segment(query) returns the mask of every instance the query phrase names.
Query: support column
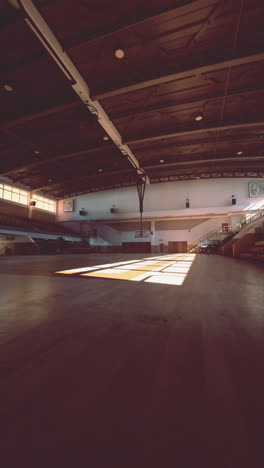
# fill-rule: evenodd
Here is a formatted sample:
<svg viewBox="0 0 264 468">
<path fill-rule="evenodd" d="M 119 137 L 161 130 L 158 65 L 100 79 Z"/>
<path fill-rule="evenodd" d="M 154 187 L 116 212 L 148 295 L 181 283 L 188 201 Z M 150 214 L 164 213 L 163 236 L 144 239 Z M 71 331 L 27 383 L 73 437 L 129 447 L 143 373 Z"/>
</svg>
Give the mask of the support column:
<svg viewBox="0 0 264 468">
<path fill-rule="evenodd" d="M 33 206 L 31 205 L 31 201 L 33 192 L 30 192 L 29 195 L 29 199 L 28 214 L 28 218 L 31 219 L 32 219 L 33 211 Z"/>
<path fill-rule="evenodd" d="M 151 221 L 151 252 L 153 253 L 157 253 L 156 240 L 155 224 L 155 220 Z"/>
</svg>

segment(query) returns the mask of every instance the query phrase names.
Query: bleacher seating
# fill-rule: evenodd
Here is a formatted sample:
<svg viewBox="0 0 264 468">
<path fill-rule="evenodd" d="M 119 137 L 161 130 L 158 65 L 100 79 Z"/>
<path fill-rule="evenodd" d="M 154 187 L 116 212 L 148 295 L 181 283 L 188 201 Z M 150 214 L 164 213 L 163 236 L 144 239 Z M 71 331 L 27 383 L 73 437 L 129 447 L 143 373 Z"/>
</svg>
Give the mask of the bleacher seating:
<svg viewBox="0 0 264 468">
<path fill-rule="evenodd" d="M 63 226 L 59 224 L 55 223 L 46 222 L 37 220 L 31 220 L 30 223 L 31 225 L 39 230 L 52 233 L 57 233 L 72 234 L 72 232 L 68 230 Z"/>
<path fill-rule="evenodd" d="M 63 234 L 68 234 L 75 235 L 71 231 L 67 229 L 63 226 L 61 224 L 48 222 L 32 219 L 31 219 L 0 213 L 0 227 L 2 226 L 12 228 L 17 228 L 24 231 L 29 232 L 37 232 Z"/>
<path fill-rule="evenodd" d="M 260 241 L 264 240 L 264 223 L 263 221 L 262 226 L 260 226 L 256 227 L 255 230 L 256 241 Z"/>
<path fill-rule="evenodd" d="M 39 253 L 46 254 L 50 254 L 73 253 L 88 253 L 95 250 L 85 241 L 67 241 L 60 237 L 56 239 L 47 239 L 35 237 L 33 239 L 35 243 L 39 249 Z"/>
<path fill-rule="evenodd" d="M 0 255 L 13 255 L 36 254 L 48 254 L 71 253 L 86 253 L 97 250 L 84 241 L 80 241 L 78 235 L 72 232 L 60 224 L 25 218 L 15 216 L 6 214 L 0 214 L 0 230 L 13 229 L 22 233 L 27 233 L 32 238 L 34 242 L 13 242 L 12 246 L 2 249 L 3 251 Z M 71 236 L 72 240 L 66 240 L 62 237 Z"/>
<path fill-rule="evenodd" d="M 0 215 L 0 226 L 16 227 L 17 228 L 29 229 L 31 227 L 31 223 L 25 218 L 15 216 L 2 213 Z"/>
<path fill-rule="evenodd" d="M 65 246 L 67 251 L 73 253 L 86 253 L 90 252 L 94 250 L 89 244 L 84 241 L 67 241 Z"/>
<path fill-rule="evenodd" d="M 250 247 L 247 251 L 240 254 L 240 258 L 244 259 L 249 260 L 264 262 L 264 240 L 260 241 L 256 241 L 254 246 Z"/>
</svg>

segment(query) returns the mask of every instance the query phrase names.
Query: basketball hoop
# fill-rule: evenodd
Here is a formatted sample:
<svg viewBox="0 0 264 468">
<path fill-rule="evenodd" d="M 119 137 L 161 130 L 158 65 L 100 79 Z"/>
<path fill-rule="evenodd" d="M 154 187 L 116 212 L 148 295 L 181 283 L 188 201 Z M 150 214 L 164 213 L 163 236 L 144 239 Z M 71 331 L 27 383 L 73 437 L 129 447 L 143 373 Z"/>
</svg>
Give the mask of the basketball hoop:
<svg viewBox="0 0 264 468">
<path fill-rule="evenodd" d="M 147 238 L 149 234 L 150 233 L 146 230 L 138 230 L 136 231 L 135 232 L 135 238 Z"/>
</svg>

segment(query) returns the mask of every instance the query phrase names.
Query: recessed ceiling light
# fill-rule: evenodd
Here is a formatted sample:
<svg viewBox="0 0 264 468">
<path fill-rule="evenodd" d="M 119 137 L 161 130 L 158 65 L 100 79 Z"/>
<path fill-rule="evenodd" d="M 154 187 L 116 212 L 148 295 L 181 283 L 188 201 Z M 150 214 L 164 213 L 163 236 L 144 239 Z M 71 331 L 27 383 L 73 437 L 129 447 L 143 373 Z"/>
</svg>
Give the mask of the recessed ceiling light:
<svg viewBox="0 0 264 468">
<path fill-rule="evenodd" d="M 109 139 L 108 135 L 104 135 L 103 139 L 104 141 L 108 141 Z"/>
<path fill-rule="evenodd" d="M 99 170 L 98 168 L 98 172 L 103 172 L 103 169 L 100 168 Z"/>
<path fill-rule="evenodd" d="M 203 118 L 203 114 L 204 113 L 200 112 L 196 114 L 195 119 L 197 121 L 201 121 Z"/>
<path fill-rule="evenodd" d="M 5 83 L 3 86 L 5 90 L 5 91 L 10 92 L 12 92 L 14 89 L 12 85 L 8 83 Z"/>
<path fill-rule="evenodd" d="M 243 151 L 239 151 L 238 150 L 237 155 L 242 155 L 243 153 Z"/>
<path fill-rule="evenodd" d="M 34 154 L 39 155 L 40 153 L 40 151 L 38 150 L 34 150 Z"/>
<path fill-rule="evenodd" d="M 119 47 L 115 49 L 114 54 L 115 52 L 115 57 L 119 59 L 123 59 L 125 55 L 125 53 L 123 49 Z"/>
<path fill-rule="evenodd" d="M 52 179 L 48 179 L 48 183 L 50 183 L 54 181 Z"/>
<path fill-rule="evenodd" d="M 163 159 L 162 159 L 158 162 L 163 163 L 166 161 Z"/>
</svg>

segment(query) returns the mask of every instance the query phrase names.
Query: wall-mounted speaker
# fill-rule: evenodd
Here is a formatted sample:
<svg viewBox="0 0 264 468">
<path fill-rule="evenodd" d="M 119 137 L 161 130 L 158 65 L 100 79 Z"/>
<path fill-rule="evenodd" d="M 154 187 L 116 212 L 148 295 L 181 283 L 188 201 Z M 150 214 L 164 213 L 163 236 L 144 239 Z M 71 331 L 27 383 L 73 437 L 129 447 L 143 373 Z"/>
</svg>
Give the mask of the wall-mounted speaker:
<svg viewBox="0 0 264 468">
<path fill-rule="evenodd" d="M 236 205 L 236 199 L 234 195 L 232 195 L 232 205 Z"/>
<path fill-rule="evenodd" d="M 186 208 L 190 208 L 190 202 L 188 198 L 186 200 Z"/>
<path fill-rule="evenodd" d="M 34 200 L 30 201 L 30 206 L 36 206 L 36 201 L 32 201 Z"/>
<path fill-rule="evenodd" d="M 110 211 L 112 214 L 115 213 L 116 213 L 116 209 L 115 208 L 111 208 Z"/>
<path fill-rule="evenodd" d="M 88 213 L 83 209 L 82 208 L 79 212 L 79 213 L 80 216 L 84 216 Z"/>
</svg>

